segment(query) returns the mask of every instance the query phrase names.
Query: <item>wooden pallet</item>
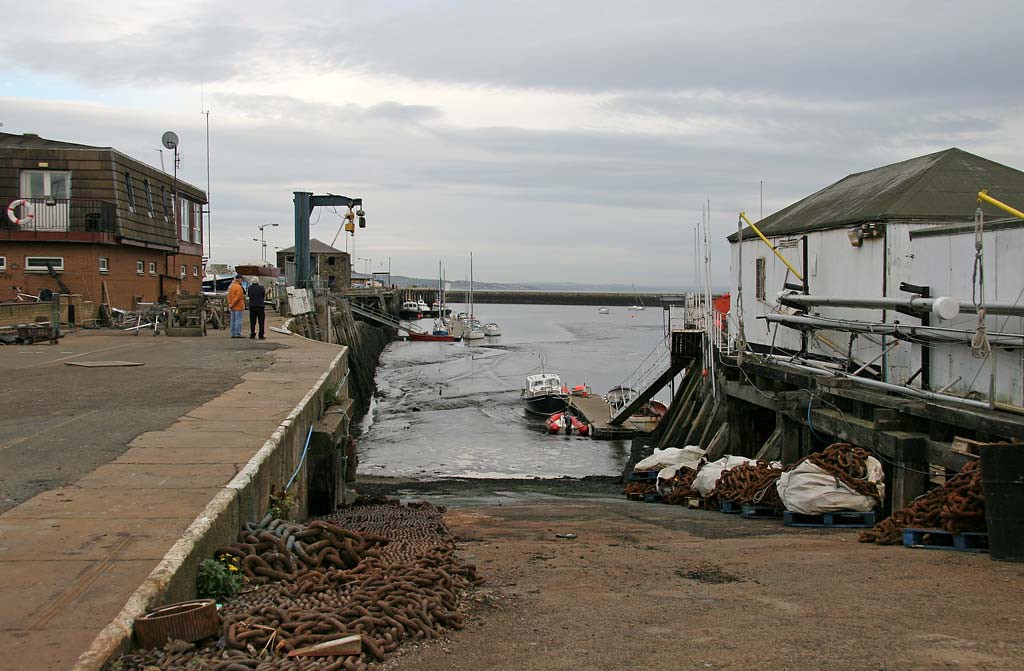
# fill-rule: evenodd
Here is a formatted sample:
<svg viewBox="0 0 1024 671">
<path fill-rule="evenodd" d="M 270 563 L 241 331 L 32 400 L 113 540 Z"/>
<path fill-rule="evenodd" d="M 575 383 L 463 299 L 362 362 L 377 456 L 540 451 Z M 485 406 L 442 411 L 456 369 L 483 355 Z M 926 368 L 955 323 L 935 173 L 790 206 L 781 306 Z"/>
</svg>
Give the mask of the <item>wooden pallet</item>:
<svg viewBox="0 0 1024 671">
<path fill-rule="evenodd" d="M 688 497 L 686 500 L 686 507 L 690 509 L 703 509 L 705 504 L 703 497 Z"/>
<path fill-rule="evenodd" d="M 903 543 L 905 547 L 912 548 L 937 549 L 976 553 L 989 551 L 988 534 L 983 532 L 968 532 L 954 533 L 939 529 L 904 528 L 903 533 Z"/>
<path fill-rule="evenodd" d="M 719 502 L 719 508 L 720 512 L 728 514 L 742 514 L 742 506 L 735 502 L 727 500 L 723 500 Z"/>
<path fill-rule="evenodd" d="M 782 511 L 778 508 L 772 506 L 756 504 L 744 504 L 742 507 L 742 517 L 750 519 L 770 519 L 782 517 Z"/>
<path fill-rule="evenodd" d="M 877 515 L 875 511 L 864 512 L 856 511 L 838 511 L 814 515 L 804 514 L 786 510 L 783 514 L 784 525 L 797 527 L 848 528 L 868 528 L 874 526 L 877 520 Z"/>
</svg>

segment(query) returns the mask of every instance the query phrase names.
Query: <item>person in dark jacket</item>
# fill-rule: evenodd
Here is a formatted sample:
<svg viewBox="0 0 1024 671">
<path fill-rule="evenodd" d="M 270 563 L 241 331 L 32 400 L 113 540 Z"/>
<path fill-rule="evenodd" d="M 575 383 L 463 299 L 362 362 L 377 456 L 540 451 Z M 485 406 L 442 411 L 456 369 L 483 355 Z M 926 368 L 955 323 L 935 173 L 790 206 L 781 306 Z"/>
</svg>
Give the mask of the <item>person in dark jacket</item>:
<svg viewBox="0 0 1024 671">
<path fill-rule="evenodd" d="M 256 332 L 257 320 L 259 327 L 259 339 L 265 339 L 265 289 L 260 285 L 257 277 L 248 287 L 250 332 L 250 339 L 254 339 L 257 337 Z"/>
</svg>

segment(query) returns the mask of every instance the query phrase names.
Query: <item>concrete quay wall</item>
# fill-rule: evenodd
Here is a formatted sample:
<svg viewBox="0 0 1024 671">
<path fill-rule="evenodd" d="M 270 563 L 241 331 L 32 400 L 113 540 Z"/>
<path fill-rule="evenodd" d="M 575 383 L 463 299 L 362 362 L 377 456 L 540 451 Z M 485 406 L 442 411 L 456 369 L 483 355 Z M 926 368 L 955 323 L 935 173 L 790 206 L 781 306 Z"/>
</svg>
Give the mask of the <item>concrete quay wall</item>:
<svg viewBox="0 0 1024 671">
<path fill-rule="evenodd" d="M 107 661 L 130 648 L 133 620 L 154 607 L 195 597 L 196 575 L 199 564 L 214 555 L 217 548 L 233 542 L 245 522 L 259 519 L 266 514 L 270 494 L 281 490 L 295 471 L 303 452 L 309 429 L 324 412 L 326 390 L 347 387 L 348 349 L 309 341 L 293 335 L 295 346 L 275 352 L 278 359 L 267 371 L 247 374 L 244 382 L 226 394 L 193 411 L 179 422 L 200 421 L 217 415 L 217 402 L 228 396 L 232 399 L 219 407 L 234 409 L 258 396 L 265 399 L 277 389 L 305 390 L 299 401 L 291 407 L 258 449 L 202 509 L 140 586 L 130 596 L 121 611 L 103 630 L 74 666 L 75 671 L 96 671 Z M 182 441 L 172 429 L 142 436 L 139 450 L 172 449 Z M 227 425 L 204 435 L 214 451 L 221 445 L 239 445 L 246 442 Z M 306 466 L 304 462 L 292 488 L 298 502 L 297 516 L 301 519 L 306 513 Z M 244 432 L 244 422 L 234 422 Z M 131 450 L 124 457 L 132 460 Z"/>
</svg>

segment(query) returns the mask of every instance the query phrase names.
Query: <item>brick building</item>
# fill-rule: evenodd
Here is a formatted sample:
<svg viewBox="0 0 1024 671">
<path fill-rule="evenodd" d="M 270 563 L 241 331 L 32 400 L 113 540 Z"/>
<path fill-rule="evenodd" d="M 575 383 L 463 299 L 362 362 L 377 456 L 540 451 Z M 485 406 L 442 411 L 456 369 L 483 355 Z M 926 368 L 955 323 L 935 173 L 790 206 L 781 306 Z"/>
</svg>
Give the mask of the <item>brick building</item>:
<svg viewBox="0 0 1024 671">
<path fill-rule="evenodd" d="M 105 282 L 111 306 L 130 310 L 139 302 L 172 301 L 176 295 L 200 293 L 203 274 L 203 206 L 208 202 L 204 191 L 109 147 L 96 147 L 45 139 L 33 134 L 17 135 L 0 133 L 0 240 L 0 301 L 15 298 L 18 292 L 35 295 L 46 289 L 59 293 L 60 284 L 98 306 Z"/>
</svg>

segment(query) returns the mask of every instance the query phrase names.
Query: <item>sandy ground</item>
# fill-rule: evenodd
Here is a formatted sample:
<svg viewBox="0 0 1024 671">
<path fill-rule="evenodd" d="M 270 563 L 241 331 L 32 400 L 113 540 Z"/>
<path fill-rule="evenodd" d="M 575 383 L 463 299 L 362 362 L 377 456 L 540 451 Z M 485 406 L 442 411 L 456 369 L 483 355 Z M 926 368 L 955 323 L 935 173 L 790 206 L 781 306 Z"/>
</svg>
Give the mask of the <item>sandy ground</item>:
<svg viewBox="0 0 1024 671">
<path fill-rule="evenodd" d="M 478 483 L 460 494 L 459 485 L 424 485 L 421 498 L 449 504 L 447 519 L 468 558 L 477 563 L 488 582 L 470 600 L 474 614 L 468 628 L 440 641 L 409 649 L 386 665 L 396 671 L 588 669 L 775 670 L 1024 669 L 1024 564 L 995 563 L 987 555 L 859 544 L 854 531 L 793 530 L 776 521 L 758 521 L 674 506 L 629 502 L 619 498 L 581 498 L 580 484 L 570 485 L 573 498 L 551 496 L 556 484 L 526 483 L 499 484 L 484 496 Z M 372 490 L 415 497 L 417 486 L 406 482 L 388 486 L 378 479 Z M 576 539 L 557 539 L 559 533 L 577 533 Z"/>
</svg>

